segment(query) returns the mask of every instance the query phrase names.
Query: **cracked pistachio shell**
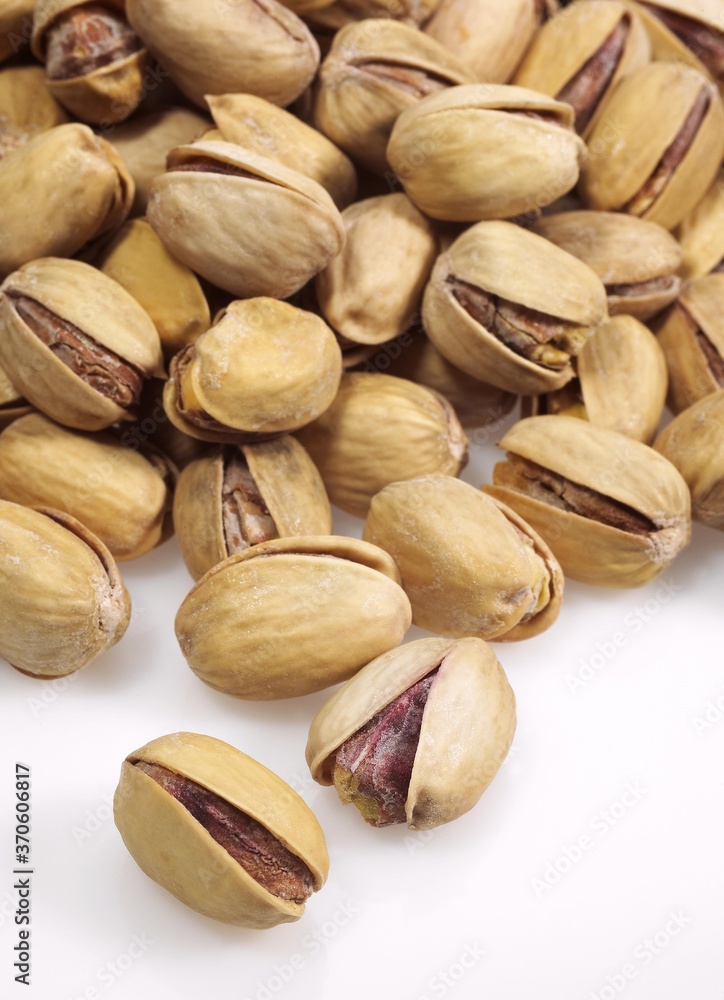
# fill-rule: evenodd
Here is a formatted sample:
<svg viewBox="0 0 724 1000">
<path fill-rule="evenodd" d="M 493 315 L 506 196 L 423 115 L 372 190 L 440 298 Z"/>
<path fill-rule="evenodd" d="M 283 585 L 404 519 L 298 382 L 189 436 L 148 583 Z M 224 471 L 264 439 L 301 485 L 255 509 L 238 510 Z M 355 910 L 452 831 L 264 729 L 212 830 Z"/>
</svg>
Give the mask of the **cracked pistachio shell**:
<svg viewBox="0 0 724 1000">
<path fill-rule="evenodd" d="M 342 371 L 341 352 L 333 333 L 320 317 L 276 299 L 257 298 L 232 302 L 214 325 L 191 346 L 175 357 L 164 392 L 164 406 L 169 419 L 183 432 L 200 439 L 225 443 L 241 443 L 254 437 L 275 435 L 297 429 L 315 419 L 329 407 L 336 396 Z"/>
<path fill-rule="evenodd" d="M 30 298 L 54 315 L 76 327 L 96 344 L 109 350 L 144 378 L 163 374 L 163 361 L 158 334 L 149 316 L 132 296 L 116 282 L 84 262 L 55 258 L 44 258 L 27 264 L 9 276 L 0 288 L 0 362 L 27 400 L 56 421 L 83 430 L 101 430 L 120 420 L 132 420 L 135 414 L 86 382 L 44 344 L 20 316 L 15 305 L 18 296 Z"/>
<path fill-rule="evenodd" d="M 532 227 L 533 231 L 554 243 L 589 266 L 606 286 L 609 315 L 625 314 L 641 320 L 647 320 L 677 299 L 681 288 L 681 279 L 675 274 L 682 261 L 681 248 L 672 235 L 658 224 L 621 213 L 589 211 L 584 210 L 559 213 L 542 218 Z"/>
<path fill-rule="evenodd" d="M 174 150 L 168 157 L 169 170 L 151 184 L 148 208 L 148 220 L 174 256 L 212 283 L 237 296 L 247 298 L 266 294 L 283 299 L 299 290 L 340 252 L 344 243 L 344 228 L 340 214 L 327 191 L 310 178 L 273 160 L 232 143 L 203 141 Z M 173 170 L 202 160 L 211 170 Z"/>
<path fill-rule="evenodd" d="M 673 465 L 648 446 L 609 429 L 596 426 L 573 417 L 542 415 L 521 420 L 503 437 L 498 446 L 508 451 L 508 460 L 494 466 L 494 485 L 483 487 L 486 493 L 510 506 L 534 528 L 551 547 L 566 576 L 584 583 L 620 588 L 642 586 L 660 575 L 690 540 L 691 520 L 688 487 Z M 531 463 L 585 489 L 584 502 L 595 502 L 594 514 L 586 516 L 566 508 L 566 501 L 550 488 L 541 491 L 551 503 L 525 493 L 518 488 L 519 478 L 512 473 L 511 457 Z M 646 523 L 646 530 L 633 530 L 603 522 L 596 514 L 609 502 L 616 519 L 623 514 Z"/>
<path fill-rule="evenodd" d="M 704 197 L 689 213 L 682 222 L 676 234 L 681 246 L 683 257 L 680 273 L 685 280 L 695 279 L 722 268 L 724 257 L 724 170 L 720 170 L 719 174 Z"/>
<path fill-rule="evenodd" d="M 517 399 L 515 395 L 476 379 L 449 363 L 424 333 L 421 329 L 407 332 L 390 344 L 384 346 L 380 358 L 370 362 L 373 366 L 383 358 L 391 357 L 391 362 L 387 366 L 387 373 L 425 386 L 442 395 L 451 403 L 462 426 L 476 428 L 500 422 L 513 408 Z"/>
<path fill-rule="evenodd" d="M 0 71 L 0 157 L 37 135 L 66 122 L 68 118 L 65 111 L 49 92 L 42 68 L 37 66 L 14 66 Z"/>
<path fill-rule="evenodd" d="M 686 65 L 656 62 L 636 71 L 625 78 L 608 101 L 605 114 L 588 137 L 589 159 L 578 189 L 586 208 L 607 211 L 628 211 L 671 230 L 675 228 L 704 195 L 717 174 L 724 154 L 724 110 L 716 88 L 706 77 Z M 709 104 L 691 143 L 656 196 L 632 208 L 631 204 L 656 172 L 664 156 L 680 133 L 701 94 L 708 96 Z"/>
<path fill-rule="evenodd" d="M 166 359 L 192 343 L 211 326 L 209 307 L 198 279 L 192 270 L 173 257 L 159 237 L 145 219 L 133 219 L 126 223 L 94 260 L 95 266 L 127 290 L 146 311 L 156 326 Z"/>
<path fill-rule="evenodd" d="M 127 0 L 126 7 L 130 23 L 182 92 L 200 107 L 206 108 L 206 94 L 252 93 L 282 107 L 295 100 L 312 81 L 319 63 L 319 49 L 309 30 L 295 14 L 274 0 L 236 0 L 232 3 L 200 3 L 196 0 Z"/>
<path fill-rule="evenodd" d="M 0 234 L 0 279 L 25 263 L 44 256 L 71 256 L 92 239 L 119 228 L 128 214 L 134 197 L 134 183 L 117 153 L 109 143 L 93 134 L 87 126 L 78 124 L 58 125 L 40 134 L 0 161 L 0 203 L 2 207 L 2 230 Z"/>
<path fill-rule="evenodd" d="M 498 0 L 442 0 L 424 27 L 425 33 L 442 44 L 459 58 L 463 64 L 469 67 L 476 79 L 482 82 L 505 83 L 509 81 L 541 25 L 558 7 L 556 0 L 546 0 L 542 4 L 535 0 L 509 0 L 502 6 Z"/>
<path fill-rule="evenodd" d="M 77 520 L 61 512 L 48 509 L 32 509 L 0 499 L 0 655 L 22 672 L 45 679 L 60 677 L 78 670 L 121 639 L 130 621 L 130 599 L 112 556 L 102 542 Z"/>
<path fill-rule="evenodd" d="M 0 365 L 0 431 L 11 424 L 14 420 L 33 412 L 32 406 L 28 405 L 22 396 L 10 381 L 4 368 Z"/>
<path fill-rule="evenodd" d="M 599 326 L 583 347 L 576 360 L 577 378 L 562 389 L 544 396 L 524 400 L 523 416 L 545 414 L 578 417 L 650 445 L 658 429 L 666 400 L 668 379 L 665 356 L 655 336 L 642 324 L 632 316 L 618 315 Z M 527 402 L 532 412 L 525 412 Z"/>
<path fill-rule="evenodd" d="M 328 875 L 329 861 L 324 835 L 317 819 L 301 797 L 282 779 L 260 763 L 225 742 L 200 734 L 181 732 L 158 738 L 126 756 L 114 798 L 114 820 L 127 849 L 144 873 L 191 908 L 214 919 L 248 928 L 263 929 L 300 919 L 305 905 L 278 897 L 265 888 L 228 853 L 176 798 L 135 764 L 142 762 L 158 765 L 209 790 L 260 824 L 308 867 L 314 879 L 314 891 L 321 889 Z"/>
<path fill-rule="evenodd" d="M 359 201 L 344 210 L 342 216 L 346 232 L 345 246 L 315 281 L 317 298 L 323 315 L 334 329 L 348 341 L 364 344 L 378 344 L 392 339 L 409 328 L 412 318 L 419 312 L 424 288 L 438 253 L 438 244 L 433 226 L 419 211 L 405 194 L 393 193 Z"/>
<path fill-rule="evenodd" d="M 399 571 L 390 556 L 375 546 L 352 538 L 307 536 L 301 538 L 279 539 L 256 545 L 220 563 L 199 580 L 184 601 L 176 617 L 176 633 L 181 649 L 194 673 L 209 686 L 234 696 L 252 700 L 271 700 L 305 695 L 346 680 L 370 660 L 400 643 L 411 622 L 410 602 L 399 584 Z"/>
<path fill-rule="evenodd" d="M 475 805 L 502 765 L 512 742 L 516 725 L 515 697 L 503 669 L 490 646 L 476 637 L 454 640 L 427 638 L 405 644 L 376 658 L 349 680 L 325 703 L 312 722 L 305 755 L 315 782 L 331 786 L 336 753 L 340 746 L 406 690 L 433 671 L 438 670 L 427 697 L 405 807 L 408 828 L 429 830 L 462 816 Z"/>
<path fill-rule="evenodd" d="M 663 316 L 657 326 L 658 340 L 665 354 L 669 373 L 668 406 L 676 415 L 699 400 L 721 388 L 724 382 L 724 274 L 718 273 L 705 276 L 686 284 L 678 301 Z"/>
<path fill-rule="evenodd" d="M 578 129 L 584 137 L 590 133 L 605 112 L 606 100 L 620 80 L 635 70 L 649 64 L 651 45 L 644 25 L 634 8 L 616 0 L 591 0 L 573 4 L 543 25 L 526 54 L 515 76 L 515 84 L 550 95 L 566 102 L 566 90 L 602 48 L 612 34 L 618 30 L 625 31 L 625 39 L 614 65 L 610 65 L 610 53 L 602 64 L 603 74 L 593 74 L 584 105 L 587 109 Z M 603 91 L 594 91 L 603 84 Z"/>
<path fill-rule="evenodd" d="M 481 222 L 467 230 L 438 259 L 427 287 L 423 302 L 423 325 L 431 341 L 449 362 L 473 377 L 510 392 L 530 395 L 562 388 L 573 376 L 572 358 L 595 328 L 607 316 L 606 295 L 602 282 L 588 266 L 542 237 L 507 222 Z M 455 282 L 532 311 L 535 322 L 549 320 L 562 328 L 554 356 L 549 358 L 549 349 L 545 343 L 532 345 L 533 352 L 539 354 L 539 359 L 529 358 L 504 342 L 468 312 L 453 293 Z"/>
<path fill-rule="evenodd" d="M 121 157 L 135 184 L 135 197 L 131 213 L 135 216 L 143 216 L 146 211 L 150 186 L 153 180 L 165 172 L 167 155 L 175 148 L 191 142 L 200 137 L 210 126 L 209 119 L 190 109 L 178 107 L 171 107 L 137 116 L 115 127 L 110 136 L 111 143 Z"/>
<path fill-rule="evenodd" d="M 517 640 L 536 635 L 551 626 L 559 614 L 564 582 L 559 566 L 545 543 L 519 515 L 468 484 L 444 475 L 434 474 L 388 485 L 373 498 L 363 532 L 364 539 L 388 551 L 401 570 L 402 585 L 412 604 L 414 625 L 455 638 L 471 636 L 483 639 Z"/>
<path fill-rule="evenodd" d="M 434 472 L 457 476 L 468 461 L 468 441 L 452 407 L 444 397 L 422 385 L 381 373 L 357 372 L 343 376 L 338 395 L 327 411 L 297 434 L 319 470 L 332 503 L 349 513 L 364 517 L 374 496 L 389 483 Z"/>
<path fill-rule="evenodd" d="M 721 63 L 719 54 L 723 43 L 722 28 L 724 24 L 724 8 L 721 0 L 657 0 L 653 2 L 629 4 L 630 8 L 635 7 L 643 22 L 651 41 L 653 58 L 659 62 L 674 62 L 690 66 L 721 83 Z M 678 27 L 683 28 L 685 24 L 691 39 L 690 45 L 664 22 L 668 14 L 680 19 Z M 711 55 L 707 58 L 707 49 L 711 49 Z M 706 39 L 702 45 L 702 38 Z"/>
<path fill-rule="evenodd" d="M 690 489 L 692 501 L 692 512 L 694 519 L 719 530 L 724 530 L 724 388 L 693 404 L 681 413 L 663 430 L 654 443 L 654 447 L 678 469 Z"/>
<path fill-rule="evenodd" d="M 308 535 L 323 535 L 332 533 L 332 518 L 329 500 L 319 473 L 305 449 L 293 437 L 283 436 L 270 441 L 244 445 L 229 451 L 243 458 L 263 505 L 273 523 L 274 537 L 286 538 Z M 229 542 L 225 528 L 224 508 L 225 492 L 225 469 L 229 455 L 222 452 L 217 452 L 190 463 L 181 474 L 174 499 L 174 525 L 185 563 L 192 577 L 197 580 L 209 570 L 240 550 Z M 253 537 L 243 542 L 244 547 L 253 544 Z"/>
<path fill-rule="evenodd" d="M 0 62 L 18 54 L 28 43 L 32 33 L 33 17 L 36 4 L 36 0 L 4 0 L 0 9 Z"/>
<path fill-rule="evenodd" d="M 136 110 L 147 93 L 148 82 L 145 77 L 149 61 L 148 51 L 141 47 L 136 51 L 83 75 L 62 79 L 47 79 L 47 85 L 51 94 L 76 116 L 86 122 L 107 126 L 124 120 Z M 45 61 L 48 32 L 52 30 L 58 18 L 77 8 L 96 7 L 94 0 L 38 0 L 35 13 L 31 46 L 34 55 L 41 62 Z M 125 17 L 125 0 L 105 0 L 102 6 Z"/>
<path fill-rule="evenodd" d="M 386 154 L 388 141 L 395 121 L 402 111 L 414 105 L 427 94 L 472 81 L 471 75 L 450 52 L 437 42 L 412 27 L 393 20 L 377 19 L 350 24 L 337 33 L 329 53 L 320 68 L 314 111 L 315 124 L 337 145 L 369 170 L 381 174 L 389 169 Z"/>
<path fill-rule="evenodd" d="M 52 507 L 78 519 L 102 541 L 117 561 L 135 559 L 166 539 L 171 533 L 170 512 L 175 471 L 163 456 L 151 449 L 145 452 L 124 445 L 109 434 L 84 434 L 59 426 L 41 414 L 32 414 L 16 421 L 0 435 L 0 497 L 27 506 Z"/>
<path fill-rule="evenodd" d="M 394 124 L 387 149 L 387 158 L 410 198 L 422 211 L 436 219 L 457 222 L 473 222 L 485 219 L 502 219 L 537 210 L 555 201 L 575 186 L 585 157 L 585 145 L 573 130 L 573 108 L 528 89 L 500 84 L 470 84 L 430 95 L 401 113 Z"/>
<path fill-rule="evenodd" d="M 249 94 L 227 94 L 223 95 L 207 95 L 206 99 L 223 141 L 235 143 L 254 152 L 277 161 L 290 168 L 301 172 L 326 189 L 340 210 L 355 200 L 357 189 L 357 178 L 355 169 L 348 157 L 325 136 L 290 113 L 259 97 Z"/>
</svg>

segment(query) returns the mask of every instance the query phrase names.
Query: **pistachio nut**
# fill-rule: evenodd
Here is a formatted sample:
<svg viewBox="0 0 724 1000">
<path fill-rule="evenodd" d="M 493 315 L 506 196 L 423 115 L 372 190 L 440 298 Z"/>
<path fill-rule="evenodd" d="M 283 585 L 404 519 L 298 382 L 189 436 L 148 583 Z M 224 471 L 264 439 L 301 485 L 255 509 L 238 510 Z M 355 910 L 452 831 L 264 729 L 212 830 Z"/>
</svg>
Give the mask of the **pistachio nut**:
<svg viewBox="0 0 724 1000">
<path fill-rule="evenodd" d="M 486 493 L 512 507 L 535 528 L 551 547 L 568 578 L 600 586 L 624 588 L 644 585 L 660 575 L 690 540 L 691 524 L 689 491 L 684 481 L 673 465 L 648 446 L 614 431 L 567 416 L 538 415 L 519 421 L 498 444 L 508 452 L 506 460 L 494 466 L 494 486 L 483 486 Z"/>
<path fill-rule="evenodd" d="M 500 768 L 512 743 L 516 724 L 515 697 L 503 669 L 490 646 L 478 638 L 449 639 L 425 638 L 400 646 L 367 664 L 325 703 L 312 722 L 305 755 L 314 779 L 322 785 L 334 785 L 343 804 L 353 803 L 368 823 L 377 827 L 406 822 L 410 829 L 428 830 L 458 818 L 475 805 Z"/>
<path fill-rule="evenodd" d="M 472 80 L 471 74 L 440 44 L 412 27 L 393 20 L 379 19 L 349 24 L 337 33 L 329 53 L 321 66 L 317 86 L 314 116 L 316 126 L 338 146 L 368 169 L 380 173 L 388 170 L 386 153 L 389 137 L 396 119 L 402 111 L 415 105 L 423 97 Z"/>
<path fill-rule="evenodd" d="M 223 141 L 235 143 L 302 173 L 326 189 L 340 210 L 356 200 L 357 178 L 355 169 L 348 157 L 325 136 L 290 113 L 253 94 L 227 94 L 223 95 L 207 95 L 206 99 Z M 212 136 L 205 135 L 207 142 Z"/>
<path fill-rule="evenodd" d="M 319 473 L 306 451 L 294 438 L 286 435 L 270 441 L 225 448 L 190 463 L 181 474 L 174 500 L 174 524 L 184 561 L 193 578 L 197 580 L 217 564 L 250 546 L 276 538 L 332 534 L 332 519 L 330 505 Z M 1 469 L 2 440 L 0 436 L 0 465 Z"/>
<path fill-rule="evenodd" d="M 41 67 L 20 65 L 0 70 L 0 158 L 37 135 L 67 121 L 67 116 L 63 108 L 50 93 L 45 82 L 45 76 Z"/>
<path fill-rule="evenodd" d="M 496 0 L 476 0 L 475 4 L 466 0 L 442 0 L 431 17 L 424 26 L 424 31 L 456 55 L 472 72 L 475 78 L 481 82 L 506 83 L 510 80 L 527 49 L 541 26 L 558 8 L 557 0 L 510 0 L 503 6 Z"/>
<path fill-rule="evenodd" d="M 146 211 L 151 182 L 166 170 L 166 157 L 172 149 L 197 139 L 209 128 L 209 120 L 196 112 L 182 107 L 170 107 L 140 115 L 115 127 L 110 135 L 110 140 L 135 182 L 135 195 L 131 215 L 142 216 Z"/>
<path fill-rule="evenodd" d="M 176 618 L 176 634 L 183 653 L 194 673 L 210 687 L 247 700 L 267 700 L 303 696 L 347 679 L 371 659 L 398 645 L 411 623 L 410 602 L 400 586 L 398 569 L 389 555 L 373 545 L 352 538 L 332 536 L 307 536 L 264 542 L 243 550 L 211 569 L 196 584 L 182 604 Z"/>
<path fill-rule="evenodd" d="M 33 408 L 25 401 L 20 393 L 15 388 L 11 382 L 4 368 L 0 365 L 0 430 L 1 430 L 20 417 L 33 412 Z"/>
<path fill-rule="evenodd" d="M 661 318 L 656 330 L 659 342 L 665 354 L 669 373 L 669 389 L 668 404 L 673 413 L 679 413 L 699 400 L 724 386 L 724 326 L 721 319 L 724 314 L 724 274 L 716 272 L 686 284 L 679 299 Z"/>
<path fill-rule="evenodd" d="M 683 278 L 688 280 L 702 277 L 709 273 L 724 270 L 724 170 L 721 170 L 703 198 L 686 216 L 676 232 L 683 256 L 680 272 Z"/>
<path fill-rule="evenodd" d="M 388 552 L 399 566 L 403 588 L 411 602 L 414 625 L 454 638 L 517 640 L 537 635 L 551 626 L 558 616 L 563 592 L 563 577 L 557 562 L 545 542 L 518 514 L 468 484 L 445 475 L 435 474 L 388 485 L 373 498 L 362 537 Z"/>
<path fill-rule="evenodd" d="M 348 341 L 365 344 L 378 344 L 391 339 L 407 330 L 421 306 L 423 292 L 436 258 L 438 246 L 433 226 L 403 193 L 393 193 L 357 202 L 343 211 L 342 217 L 346 233 L 345 247 L 316 278 L 316 293 L 323 315 L 334 329 Z M 384 255 L 378 251 L 380 247 L 386 247 Z"/>
<path fill-rule="evenodd" d="M 297 434 L 298 438 L 309 452 L 319 470 L 332 503 L 349 513 L 364 517 L 374 496 L 389 483 L 436 472 L 456 477 L 468 461 L 468 441 L 452 407 L 444 397 L 422 385 L 381 373 L 355 372 L 343 376 L 338 395 L 327 411 Z"/>
<path fill-rule="evenodd" d="M 654 58 L 658 61 L 686 63 L 707 74 L 721 86 L 724 79 L 724 11 L 720 0 L 646 0 L 635 5 L 651 38 Z"/>
<path fill-rule="evenodd" d="M 477 224 L 466 231 L 438 259 L 425 292 L 423 304 L 423 325 L 431 341 L 449 362 L 475 378 L 510 392 L 532 395 L 561 388 L 574 376 L 572 361 L 596 326 L 607 317 L 606 292 L 601 280 L 587 265 L 542 237 L 507 222 L 490 221 Z"/>
<path fill-rule="evenodd" d="M 59 511 L 44 509 L 36 510 L 0 499 L 0 655 L 17 669 L 32 676 L 48 679 L 64 676 L 81 668 L 121 639 L 130 620 L 130 599 L 113 558 L 101 541 L 77 520 Z"/>
<path fill-rule="evenodd" d="M 106 125 L 122 121 L 135 111 L 145 96 L 144 77 L 148 64 L 148 53 L 126 20 L 124 0 L 38 0 L 35 12 L 31 49 L 36 58 L 45 64 L 48 87 L 53 96 L 79 118 L 89 123 Z"/>
<path fill-rule="evenodd" d="M 134 197 L 133 180 L 113 148 L 84 125 L 67 124 L 58 126 L 40 134 L 0 161 L 0 204 L 2 208 L 2 230 L 0 234 L 0 278 L 4 278 L 15 269 L 42 256 L 71 256 L 96 237 L 119 228 L 128 214 Z"/>
<path fill-rule="evenodd" d="M 37 408 L 62 424 L 84 430 L 100 430 L 120 420 L 134 420 L 145 378 L 163 373 L 161 346 L 153 321 L 133 297 L 114 281 L 83 262 L 46 257 L 26 265 L 6 278 L 0 289 L 0 360 L 17 389 Z"/>
<path fill-rule="evenodd" d="M 247 298 L 264 294 L 284 299 L 300 289 L 338 254 L 344 244 L 344 228 L 340 214 L 327 191 L 314 181 L 280 163 L 232 143 L 203 141 L 176 149 L 168 157 L 168 170 L 151 184 L 147 218 L 173 255 L 212 283 L 237 296 Z"/>
<path fill-rule="evenodd" d="M 168 538 L 172 529 L 170 516 L 175 470 L 164 456 L 149 447 L 142 449 L 125 446 L 108 434 L 86 434 L 60 426 L 37 412 L 17 420 L 0 434 L 0 498 L 28 506 L 54 508 L 79 520 L 100 539 L 117 561 L 136 558 Z"/>
<path fill-rule="evenodd" d="M 576 130 L 585 137 L 589 134 L 601 118 L 606 101 L 617 84 L 630 73 L 648 64 L 651 54 L 651 45 L 643 22 L 633 7 L 617 0 L 592 0 L 573 4 L 547 22 L 536 36 L 515 76 L 515 84 L 551 95 L 574 108 Z"/>
<path fill-rule="evenodd" d="M 523 398 L 523 416 L 546 414 L 578 417 L 650 445 L 658 429 L 666 400 L 668 380 L 665 356 L 655 336 L 641 323 L 631 316 L 617 315 L 599 326 L 576 358 L 577 377 L 560 390 L 538 397 Z"/>
<path fill-rule="evenodd" d="M 296 99 L 312 81 L 319 63 L 319 49 L 307 27 L 291 10 L 274 0 L 220 0 L 216 4 L 200 3 L 195 0 L 126 0 L 127 16 L 132 26 L 181 91 L 196 104 L 205 109 L 205 94 L 253 93 L 283 107 Z"/>
<path fill-rule="evenodd" d="M 632 73 L 621 81 L 607 103 L 606 112 L 588 136 L 590 156 L 578 190 L 586 207 L 606 211 L 620 211 L 658 223 L 670 230 L 675 228 L 703 196 L 716 176 L 724 154 L 724 109 L 715 85 L 695 70 L 682 64 L 655 62 Z"/>
<path fill-rule="evenodd" d="M 533 225 L 532 230 L 586 263 L 598 276 L 606 287 L 609 315 L 626 314 L 642 320 L 647 320 L 677 299 L 681 289 L 681 280 L 676 273 L 681 264 L 682 254 L 677 241 L 661 226 L 627 214 L 584 210 L 558 213 L 543 218 Z"/>
<path fill-rule="evenodd" d="M 143 872 L 191 908 L 222 922 L 261 930 L 301 918 L 305 902 L 327 879 L 329 862 L 324 835 L 315 817 L 301 797 L 283 780 L 260 763 L 230 745 L 210 736 L 181 732 L 158 738 L 125 757 L 114 799 L 114 821 L 128 850 Z"/>
<path fill-rule="evenodd" d="M 126 223 L 110 242 L 104 245 L 93 262 L 103 273 L 117 282 L 137 300 L 153 321 L 159 335 L 164 354 L 167 359 L 196 340 L 211 324 L 209 307 L 198 279 L 194 273 L 172 255 L 147 221 L 143 219 L 133 219 Z"/>
<path fill-rule="evenodd" d="M 695 403 L 677 416 L 662 432 L 655 441 L 654 447 L 678 469 L 690 489 L 692 502 L 692 512 L 694 519 L 719 530 L 724 530 L 724 390 L 719 390 Z"/>
<path fill-rule="evenodd" d="M 383 351 L 370 359 L 366 370 L 382 370 L 383 363 L 387 373 L 428 387 L 449 400 L 462 426 L 476 428 L 500 422 L 514 407 L 517 397 L 513 394 L 478 380 L 449 363 L 420 328 L 407 332 L 390 344 L 383 346 Z"/>
<path fill-rule="evenodd" d="M 32 33 L 33 17 L 36 4 L 36 0 L 4 0 L 0 9 L 0 63 L 13 56 L 20 54 L 29 42 Z"/>
<path fill-rule="evenodd" d="M 585 157 L 585 146 L 573 129 L 573 108 L 528 89 L 500 84 L 474 84 L 447 89 L 424 99 L 401 113 L 393 128 L 387 150 L 388 160 L 411 199 L 422 211 L 436 219 L 460 222 L 508 218 L 537 210 L 552 203 L 575 186 Z"/>
<path fill-rule="evenodd" d="M 183 432 L 203 440 L 225 443 L 243 443 L 295 430 L 314 420 L 330 406 L 337 392 L 341 375 L 341 353 L 331 329 L 317 316 L 275 299 L 256 298 L 232 302 L 211 329 L 173 359 L 164 394 L 164 406 L 169 419 Z"/>
</svg>

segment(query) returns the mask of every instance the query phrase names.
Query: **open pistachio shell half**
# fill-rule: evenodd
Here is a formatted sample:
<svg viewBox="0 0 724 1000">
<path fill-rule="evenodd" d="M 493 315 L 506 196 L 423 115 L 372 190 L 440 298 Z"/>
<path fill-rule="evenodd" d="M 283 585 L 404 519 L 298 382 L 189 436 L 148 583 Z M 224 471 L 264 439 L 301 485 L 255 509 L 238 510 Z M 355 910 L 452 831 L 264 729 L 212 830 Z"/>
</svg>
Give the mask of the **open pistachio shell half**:
<svg viewBox="0 0 724 1000">
<path fill-rule="evenodd" d="M 590 267 L 542 237 L 507 222 L 482 222 L 466 231 L 438 258 L 423 299 L 423 323 L 428 337 L 449 362 L 475 378 L 514 393 L 535 394 L 563 387 L 574 375 L 572 361 L 594 329 L 607 315 L 605 286 Z"/>
<path fill-rule="evenodd" d="M 214 567 L 196 584 L 182 604 L 176 618 L 176 634 L 185 658 L 198 677 L 213 688 L 238 697 L 253 700 L 270 700 L 306 695 L 347 679 L 371 659 L 399 644 L 411 622 L 410 602 L 399 584 L 399 572 L 391 557 L 376 546 L 350 538 L 309 536 L 268 541 L 246 549 Z"/>
<path fill-rule="evenodd" d="M 250 546 L 276 538 L 331 534 L 332 522 L 330 506 L 320 474 L 303 446 L 295 439 L 286 435 L 270 441 L 227 448 L 190 463 L 181 474 L 174 500 L 174 524 L 184 560 L 192 576 L 197 579 L 218 563 Z"/>
<path fill-rule="evenodd" d="M 130 621 L 130 599 L 112 556 L 100 540 L 77 520 L 61 512 L 45 508 L 33 509 L 0 499 L 0 654 L 19 670 L 32 676 L 48 679 L 64 676 L 78 670 L 121 639 Z"/>
<path fill-rule="evenodd" d="M 547 541 L 568 577 L 586 583 L 619 588 L 642 586 L 659 576 L 691 539 L 691 513 L 688 487 L 673 465 L 650 447 L 616 432 L 571 417 L 544 415 L 520 420 L 498 443 L 508 452 L 507 459 L 494 467 L 494 486 L 483 486 L 486 493 L 515 509 Z"/>
<path fill-rule="evenodd" d="M 557 619 L 563 591 L 563 578 L 557 562 L 547 545 L 517 513 L 494 501 L 470 485 L 445 475 L 436 474 L 387 485 L 372 501 L 362 537 L 388 552 L 399 566 L 403 587 L 411 602 L 415 625 L 455 638 L 472 636 L 487 640 L 495 639 L 516 640 L 533 636 L 547 629 Z"/>
<path fill-rule="evenodd" d="M 406 822 L 411 829 L 429 830 L 456 819 L 471 809 L 495 776 L 511 745 L 516 725 L 515 696 L 491 647 L 478 638 L 453 640 L 428 638 L 402 645 L 367 664 L 326 702 L 312 722 L 305 755 L 314 779 L 324 786 L 334 784 L 343 803 L 352 802 L 371 826 L 382 826 Z"/>
<path fill-rule="evenodd" d="M 182 731 L 155 739 L 132 753 L 124 761 L 114 799 L 114 820 L 127 849 L 144 873 L 191 908 L 216 920 L 253 929 L 265 929 L 301 918 L 308 898 L 322 887 L 328 875 L 329 862 L 323 830 L 303 799 L 280 777 L 249 756 L 216 738 Z"/>
</svg>

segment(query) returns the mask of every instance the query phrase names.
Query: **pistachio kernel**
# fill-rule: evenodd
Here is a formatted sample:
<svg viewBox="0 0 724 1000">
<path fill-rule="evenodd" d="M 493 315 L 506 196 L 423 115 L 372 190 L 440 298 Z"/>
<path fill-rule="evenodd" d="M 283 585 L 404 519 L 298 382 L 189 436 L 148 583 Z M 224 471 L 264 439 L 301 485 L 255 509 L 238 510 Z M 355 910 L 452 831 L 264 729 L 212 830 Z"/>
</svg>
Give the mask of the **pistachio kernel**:
<svg viewBox="0 0 724 1000">
<path fill-rule="evenodd" d="M 63 80 L 81 77 L 101 68 L 124 59 L 142 48 L 142 43 L 122 15 L 99 4 L 90 4 L 64 12 L 54 21 L 47 33 L 46 70 L 48 78 L 52 80 Z"/>
<path fill-rule="evenodd" d="M 225 453 L 223 462 L 222 503 L 222 518 L 227 554 L 231 556 L 253 545 L 279 537 L 277 527 L 263 499 L 244 457 L 238 450 L 230 449 Z"/>
</svg>

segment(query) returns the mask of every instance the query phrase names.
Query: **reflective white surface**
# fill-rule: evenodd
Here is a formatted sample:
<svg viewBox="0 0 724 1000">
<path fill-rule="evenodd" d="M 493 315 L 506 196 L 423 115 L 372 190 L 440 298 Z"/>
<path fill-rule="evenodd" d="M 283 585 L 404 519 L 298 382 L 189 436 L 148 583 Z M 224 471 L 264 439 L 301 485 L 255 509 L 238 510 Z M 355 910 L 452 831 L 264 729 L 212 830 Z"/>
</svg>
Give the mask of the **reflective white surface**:
<svg viewBox="0 0 724 1000">
<path fill-rule="evenodd" d="M 724 536 L 697 525 L 692 544 L 657 582 L 637 591 L 609 591 L 568 583 L 559 622 L 536 640 L 494 646 L 518 698 L 518 730 L 510 756 L 475 810 L 451 825 L 425 834 L 398 828 L 376 830 L 310 779 L 303 756 L 309 722 L 330 692 L 277 703 L 244 703 L 208 689 L 189 671 L 174 639 L 173 616 L 191 584 L 174 540 L 139 561 L 120 566 L 135 605 L 129 633 L 115 649 L 67 680 L 41 683 L 2 665 L 0 804 L 0 996 L 58 1000 L 180 1000 L 210 996 L 224 1000 L 267 1000 L 276 996 L 330 1000 L 453 998 L 457 1000 L 614 1000 L 720 1000 L 724 992 L 724 656 L 721 645 Z M 255 757 L 291 783 L 314 809 L 328 837 L 331 877 L 298 923 L 258 933 L 227 927 L 195 914 L 147 878 L 135 865 L 113 825 L 110 804 L 124 755 L 156 736 L 180 730 L 202 732 L 227 741 Z M 13 786 L 15 760 L 32 766 L 32 986 L 14 983 Z M 497 431 L 474 431 L 473 456 L 463 478 L 476 485 L 491 477 Z M 362 522 L 340 514 L 336 530 L 359 535 Z"/>
</svg>

